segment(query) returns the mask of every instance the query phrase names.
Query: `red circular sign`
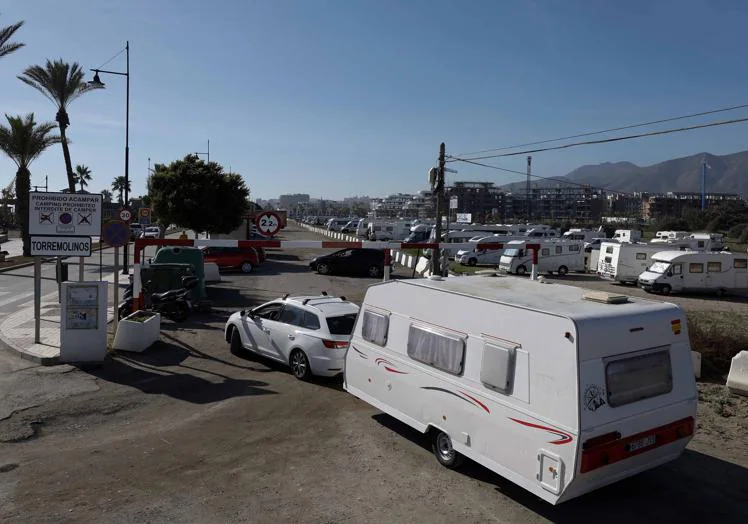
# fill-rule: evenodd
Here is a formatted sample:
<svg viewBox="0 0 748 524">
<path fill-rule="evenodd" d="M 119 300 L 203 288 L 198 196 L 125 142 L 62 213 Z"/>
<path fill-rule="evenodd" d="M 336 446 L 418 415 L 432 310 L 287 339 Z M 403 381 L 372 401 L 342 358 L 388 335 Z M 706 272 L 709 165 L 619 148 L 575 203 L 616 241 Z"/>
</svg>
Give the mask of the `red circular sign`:
<svg viewBox="0 0 748 524">
<path fill-rule="evenodd" d="M 256 216 L 255 222 L 258 234 L 267 237 L 273 237 L 281 228 L 281 222 L 279 216 L 275 213 L 271 211 L 263 211 Z"/>
<path fill-rule="evenodd" d="M 132 213 L 130 210 L 122 208 L 119 212 L 119 219 L 125 222 L 130 222 L 132 218 Z"/>
</svg>

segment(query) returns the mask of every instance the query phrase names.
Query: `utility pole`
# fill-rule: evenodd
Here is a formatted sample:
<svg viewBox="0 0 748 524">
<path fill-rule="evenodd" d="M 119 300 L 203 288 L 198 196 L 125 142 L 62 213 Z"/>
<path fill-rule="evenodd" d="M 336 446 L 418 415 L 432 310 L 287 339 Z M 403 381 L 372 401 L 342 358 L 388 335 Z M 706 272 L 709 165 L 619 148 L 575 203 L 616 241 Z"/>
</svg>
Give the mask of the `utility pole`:
<svg viewBox="0 0 748 524">
<path fill-rule="evenodd" d="M 531 167 L 532 157 L 528 155 L 527 160 L 527 166 L 526 189 L 526 198 L 527 214 L 526 218 L 528 224 L 532 222 L 532 207 L 531 184 Z"/>
<path fill-rule="evenodd" d="M 702 161 L 701 186 L 701 211 L 704 211 L 706 206 L 706 173 L 708 166 L 706 157 L 705 155 Z"/>
<path fill-rule="evenodd" d="M 435 234 L 437 244 L 441 241 L 442 224 L 441 220 L 442 214 L 442 210 L 444 203 L 444 177 L 446 150 L 445 143 L 442 142 L 440 146 L 439 160 L 435 179 L 434 187 L 436 202 L 435 206 L 436 210 L 436 215 Z M 432 262 L 433 274 L 437 275 L 441 275 L 441 268 L 440 249 L 437 247 L 432 250 Z"/>
</svg>

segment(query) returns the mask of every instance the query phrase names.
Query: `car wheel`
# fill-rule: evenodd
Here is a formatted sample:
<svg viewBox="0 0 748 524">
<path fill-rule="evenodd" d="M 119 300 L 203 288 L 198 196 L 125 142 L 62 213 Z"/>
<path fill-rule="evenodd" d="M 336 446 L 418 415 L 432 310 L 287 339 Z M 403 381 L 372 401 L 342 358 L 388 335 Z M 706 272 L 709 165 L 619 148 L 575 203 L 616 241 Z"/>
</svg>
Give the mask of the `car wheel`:
<svg viewBox="0 0 748 524">
<path fill-rule="evenodd" d="M 660 290 L 663 295 L 668 295 L 670 294 L 672 289 L 670 285 L 666 284 L 662 286 Z"/>
<path fill-rule="evenodd" d="M 296 349 L 291 353 L 290 362 L 292 372 L 295 377 L 300 380 L 308 380 L 311 376 L 311 371 L 308 359 L 304 352 L 298 349 Z"/>
<path fill-rule="evenodd" d="M 376 266 L 371 266 L 368 271 L 368 275 L 373 278 L 377 278 L 381 276 L 382 271 L 380 267 Z"/>
<path fill-rule="evenodd" d="M 470 258 L 468 261 L 468 266 L 476 266 L 477 264 L 477 259 L 473 258 Z"/>
<path fill-rule="evenodd" d="M 559 276 L 565 276 L 568 272 L 568 267 L 567 267 L 563 265 L 559 267 L 557 272 Z"/>
<path fill-rule="evenodd" d="M 251 262 L 246 261 L 241 264 L 240 268 L 243 273 L 251 273 L 253 269 L 253 266 Z"/>
<path fill-rule="evenodd" d="M 439 463 L 445 467 L 450 469 L 454 469 L 458 467 L 462 464 L 464 457 L 454 450 L 450 437 L 446 433 L 436 430 L 432 434 L 432 449 Z"/>
<path fill-rule="evenodd" d="M 230 350 L 231 354 L 235 355 L 239 355 L 243 353 L 244 349 L 241 341 L 241 337 L 236 327 L 232 327 L 231 335 L 230 340 Z"/>
<path fill-rule="evenodd" d="M 525 275 L 527 271 L 525 266 L 523 265 L 519 265 L 521 266 L 517 267 L 516 272 L 517 275 Z"/>
<path fill-rule="evenodd" d="M 324 263 L 318 263 L 317 266 L 317 272 L 320 274 L 329 274 L 330 270 L 328 264 Z"/>
</svg>

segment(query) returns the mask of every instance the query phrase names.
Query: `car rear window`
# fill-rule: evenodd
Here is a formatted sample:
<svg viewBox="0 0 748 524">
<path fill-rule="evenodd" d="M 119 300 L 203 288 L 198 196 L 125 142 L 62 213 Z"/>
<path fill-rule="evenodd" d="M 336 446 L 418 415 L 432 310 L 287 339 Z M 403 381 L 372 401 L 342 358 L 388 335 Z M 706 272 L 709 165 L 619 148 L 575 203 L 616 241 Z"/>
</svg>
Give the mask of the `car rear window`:
<svg viewBox="0 0 748 524">
<path fill-rule="evenodd" d="M 352 334 L 353 329 L 356 319 L 357 314 L 353 313 L 341 316 L 329 317 L 327 319 L 327 324 L 331 335 L 348 335 Z"/>
</svg>

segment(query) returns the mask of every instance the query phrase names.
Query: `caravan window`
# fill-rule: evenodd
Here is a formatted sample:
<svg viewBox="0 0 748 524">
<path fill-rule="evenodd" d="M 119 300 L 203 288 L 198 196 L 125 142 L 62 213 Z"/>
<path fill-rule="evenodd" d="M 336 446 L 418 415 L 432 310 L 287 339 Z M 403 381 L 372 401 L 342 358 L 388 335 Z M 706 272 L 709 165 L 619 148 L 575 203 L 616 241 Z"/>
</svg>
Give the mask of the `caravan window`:
<svg viewBox="0 0 748 524">
<path fill-rule="evenodd" d="M 645 253 L 636 253 L 636 260 L 647 260 L 647 254 Z"/>
<path fill-rule="evenodd" d="M 407 353 L 413 359 L 454 375 L 461 375 L 463 368 L 465 345 L 464 339 L 455 335 L 443 333 L 429 328 L 412 325 L 410 327 L 407 345 Z"/>
<path fill-rule="evenodd" d="M 704 271 L 703 263 L 690 263 L 689 266 L 689 273 L 703 273 Z"/>
<path fill-rule="evenodd" d="M 541 256 L 548 256 L 550 253 L 550 249 L 548 248 L 543 248 L 541 251 Z"/>
<path fill-rule="evenodd" d="M 612 407 L 616 407 L 670 392 L 673 386 L 669 347 L 664 347 L 657 351 L 646 354 L 611 361 L 607 362 L 605 368 L 608 404 Z"/>
<path fill-rule="evenodd" d="M 512 381 L 514 373 L 514 366 L 516 346 L 512 345 L 503 346 L 499 344 L 487 342 L 484 346 L 481 371 L 481 381 L 485 386 L 499 391 L 503 393 L 510 393 L 512 386 Z"/>
<path fill-rule="evenodd" d="M 748 259 L 737 259 L 737 257 L 734 261 L 734 268 L 739 269 L 746 269 L 748 266 Z"/>
<path fill-rule="evenodd" d="M 389 318 L 386 314 L 375 313 L 366 309 L 363 316 L 362 337 L 367 341 L 382 346 L 386 345 L 388 333 Z"/>
<path fill-rule="evenodd" d="M 579 252 L 580 250 L 580 246 L 576 244 L 571 244 L 573 245 L 569 245 L 569 251 L 572 252 Z"/>
<path fill-rule="evenodd" d="M 557 254 L 561 254 L 563 249 L 562 246 L 555 246 L 555 253 Z"/>
<path fill-rule="evenodd" d="M 722 271 L 721 266 L 721 262 L 716 261 L 718 262 L 708 262 L 707 265 L 707 272 L 720 272 Z"/>
<path fill-rule="evenodd" d="M 611 254 L 613 253 L 613 246 L 607 246 L 606 249 L 606 253 Z"/>
</svg>

